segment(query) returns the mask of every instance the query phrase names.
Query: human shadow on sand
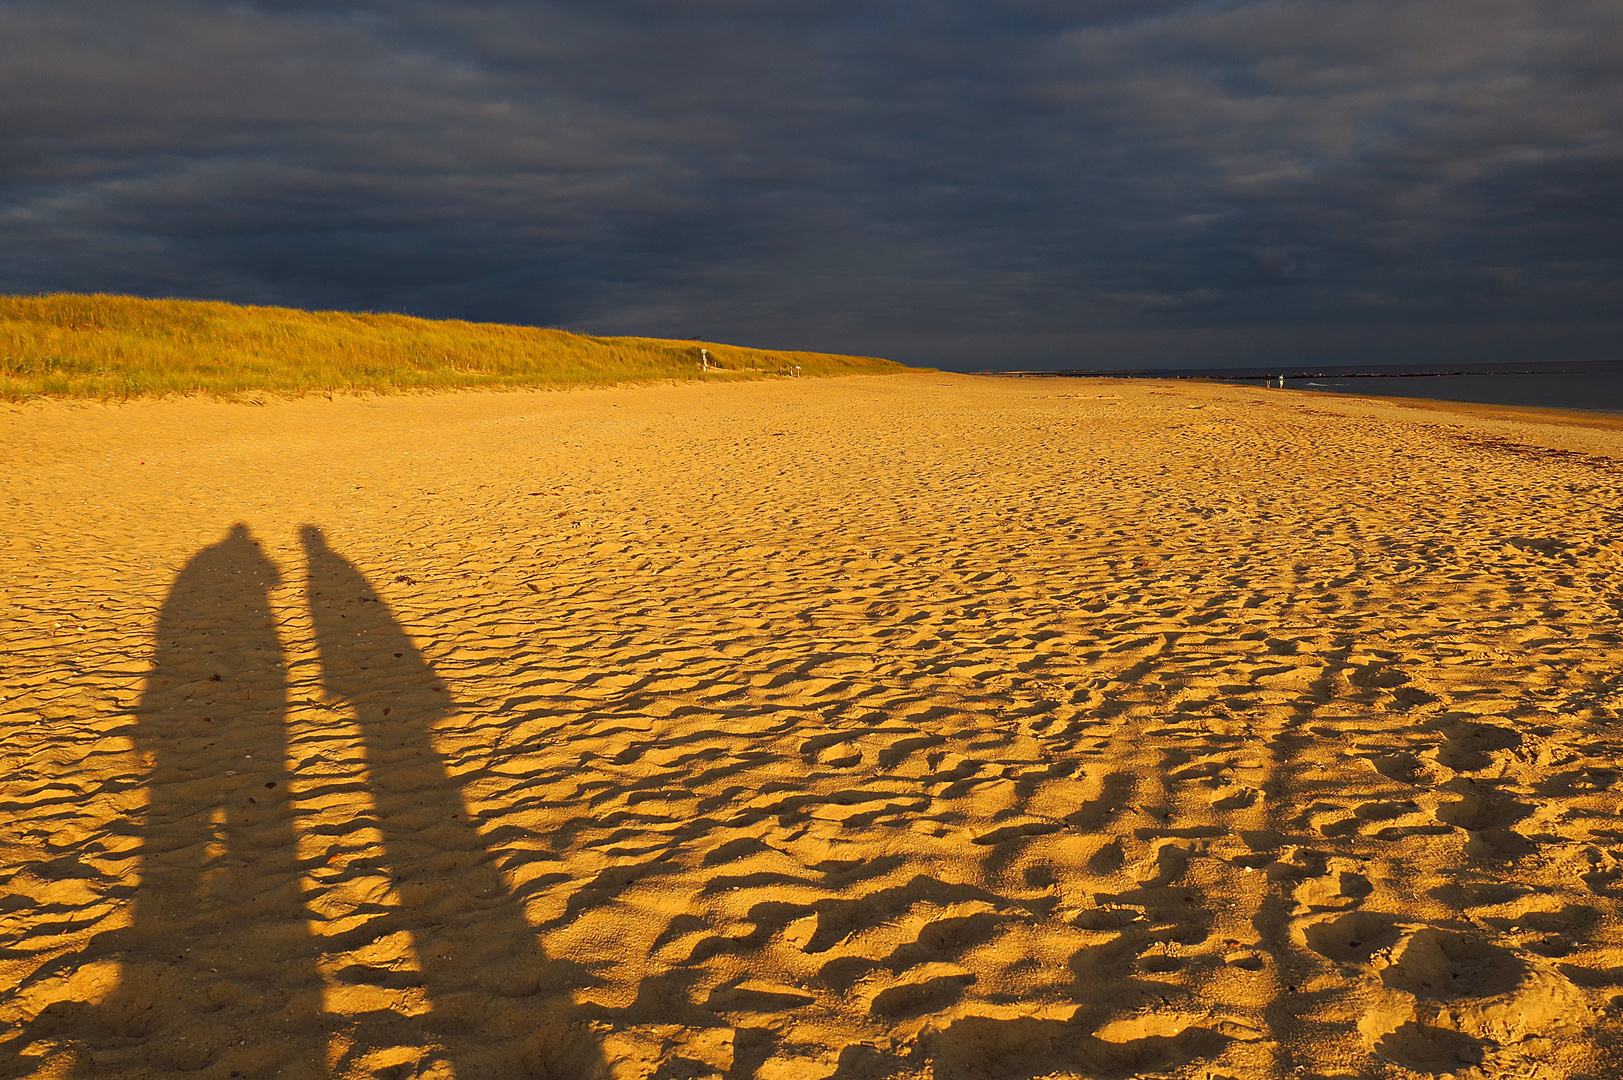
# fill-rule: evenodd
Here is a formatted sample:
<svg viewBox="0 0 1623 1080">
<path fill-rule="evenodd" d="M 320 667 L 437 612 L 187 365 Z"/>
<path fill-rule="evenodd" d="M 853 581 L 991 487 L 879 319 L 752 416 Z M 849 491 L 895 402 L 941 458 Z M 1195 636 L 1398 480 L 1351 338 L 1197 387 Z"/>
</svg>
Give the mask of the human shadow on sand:
<svg viewBox="0 0 1623 1080">
<path fill-rule="evenodd" d="M 117 961 L 117 985 L 101 1003 L 55 1002 L 0 1049 L 0 1077 L 25 1075 L 41 1062 L 19 1052 L 37 1039 L 70 1046 L 77 1076 L 195 1075 L 212 1078 L 307 1080 L 346 1074 L 429 1077 L 454 1071 L 458 1080 L 600 1077 L 607 1074 L 596 1036 L 576 1019 L 567 983 L 571 965 L 549 963 L 465 807 L 460 785 L 434 747 L 433 727 L 452 716 L 451 696 L 361 571 L 328 546 L 319 528 L 304 528 L 311 611 L 324 691 L 349 709 L 361 729 L 374 819 L 355 822 L 381 831 L 392 895 L 360 926 L 314 928 L 305 873 L 298 851 L 298 808 L 289 790 L 289 677 L 270 601 L 281 576 L 244 525 L 190 559 L 175 579 L 157 617 L 155 659 L 137 710 L 133 738 L 149 802 L 131 825 L 141 838 L 129 920 L 56 966 Z M 420 972 L 409 973 L 428 1007 L 349 1013 L 334 1007 L 333 987 L 368 982 L 396 992 L 403 973 L 332 961 L 335 952 L 352 952 L 407 930 Z"/>
<path fill-rule="evenodd" d="M 135 714 L 134 750 L 146 769 L 147 806 L 139 815 L 140 846 L 129 923 L 95 937 L 75 959 L 78 966 L 109 958 L 120 962 L 116 988 L 99 1005 L 56 1002 L 35 1019 L 26 1036 L 66 1042 L 75 1047 L 77 1075 L 160 1075 L 207 1070 L 210 1076 L 320 1077 L 327 1039 L 317 958 L 322 950 L 307 921 L 287 775 L 287 676 L 269 599 L 280 575 L 245 527 L 237 524 L 224 540 L 201 551 L 180 570 L 157 616 L 155 658 Z"/>
<path fill-rule="evenodd" d="M 310 603 L 325 692 L 348 705 L 361 729 L 376 820 L 399 900 L 390 931 L 410 930 L 430 1011 L 423 1022 L 460 1080 L 521 1076 L 587 1078 L 604 1074 L 601 1051 L 588 1028 L 573 1021 L 566 966 L 550 964 L 470 816 L 459 784 L 434 746 L 434 728 L 453 714 L 448 691 L 363 573 L 331 548 L 319 528 L 306 527 L 302 534 L 308 567 Z M 356 1048 L 370 1041 L 357 1031 Z"/>
</svg>

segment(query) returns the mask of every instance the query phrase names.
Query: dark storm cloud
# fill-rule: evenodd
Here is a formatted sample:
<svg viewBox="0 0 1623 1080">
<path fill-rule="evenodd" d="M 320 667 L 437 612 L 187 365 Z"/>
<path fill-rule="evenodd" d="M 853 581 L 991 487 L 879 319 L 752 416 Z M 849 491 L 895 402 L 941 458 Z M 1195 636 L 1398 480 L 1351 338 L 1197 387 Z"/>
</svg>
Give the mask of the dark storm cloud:
<svg viewBox="0 0 1623 1080">
<path fill-rule="evenodd" d="M 538 3 L 0 3 L 0 291 L 97 290 L 372 309 L 866 352 L 952 364 L 1218 363 L 1309 354 L 1350 359 L 1616 354 L 1623 325 L 1623 10 L 1611 0 L 1232 0 L 1212 3 L 1030 0 L 895 3 L 656 0 Z"/>
</svg>

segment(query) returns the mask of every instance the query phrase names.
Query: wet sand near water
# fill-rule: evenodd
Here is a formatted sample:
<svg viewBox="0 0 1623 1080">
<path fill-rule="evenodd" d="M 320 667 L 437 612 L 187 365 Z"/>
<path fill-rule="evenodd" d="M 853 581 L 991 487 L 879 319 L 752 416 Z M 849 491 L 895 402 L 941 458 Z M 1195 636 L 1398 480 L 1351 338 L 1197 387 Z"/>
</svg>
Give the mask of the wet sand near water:
<svg viewBox="0 0 1623 1080">
<path fill-rule="evenodd" d="M 444 1078 L 1609 1077 L 1623 1075 L 1623 429 L 1228 385 L 908 376 L 226 405 L 201 401 L 29 405 L 0 410 L 0 597 L 8 616 L 0 653 L 0 1077 Z"/>
</svg>

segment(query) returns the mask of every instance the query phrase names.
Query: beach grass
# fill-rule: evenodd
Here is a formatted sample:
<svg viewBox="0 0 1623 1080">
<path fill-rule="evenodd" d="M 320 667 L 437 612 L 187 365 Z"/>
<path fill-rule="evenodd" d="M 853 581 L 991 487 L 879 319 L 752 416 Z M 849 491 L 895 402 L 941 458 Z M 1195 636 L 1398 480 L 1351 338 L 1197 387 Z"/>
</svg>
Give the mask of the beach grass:
<svg viewBox="0 0 1623 1080">
<path fill-rule="evenodd" d="M 412 317 L 105 295 L 59 294 L 27 297 L 0 297 L 0 399 L 19 400 L 42 397 L 109 399 L 201 394 L 229 398 L 266 394 L 290 396 L 325 393 L 392 393 L 440 389 L 585 385 L 672 380 L 734 380 L 786 375 L 817 376 L 908 371 L 903 365 L 871 357 L 755 349 L 707 342 L 634 337 L 596 337 L 553 329 Z M 700 348 L 708 350 L 711 370 L 701 370 Z"/>
</svg>

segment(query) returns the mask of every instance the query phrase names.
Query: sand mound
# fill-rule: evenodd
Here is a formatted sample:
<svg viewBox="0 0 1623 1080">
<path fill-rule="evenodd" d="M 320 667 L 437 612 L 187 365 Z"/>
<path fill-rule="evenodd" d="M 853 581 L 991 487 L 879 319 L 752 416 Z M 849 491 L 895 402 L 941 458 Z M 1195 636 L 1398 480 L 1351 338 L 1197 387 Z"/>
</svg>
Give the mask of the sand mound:
<svg viewBox="0 0 1623 1080">
<path fill-rule="evenodd" d="M 251 405 L 30 406 L 0 416 L 8 514 L 0 590 L 11 616 L 3 663 L 0 1077 L 799 1078 L 1618 1076 L 1623 976 L 1623 827 L 1619 827 L 1623 434 L 1236 388 L 925 377 Z"/>
</svg>

